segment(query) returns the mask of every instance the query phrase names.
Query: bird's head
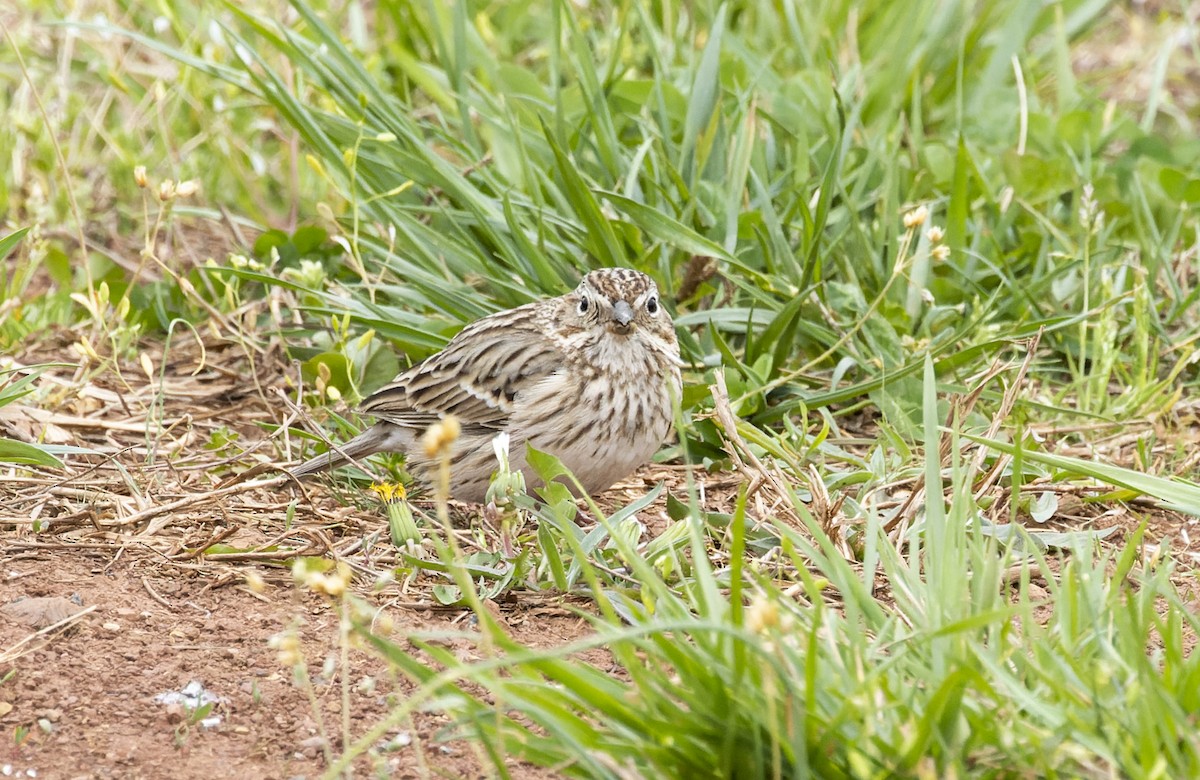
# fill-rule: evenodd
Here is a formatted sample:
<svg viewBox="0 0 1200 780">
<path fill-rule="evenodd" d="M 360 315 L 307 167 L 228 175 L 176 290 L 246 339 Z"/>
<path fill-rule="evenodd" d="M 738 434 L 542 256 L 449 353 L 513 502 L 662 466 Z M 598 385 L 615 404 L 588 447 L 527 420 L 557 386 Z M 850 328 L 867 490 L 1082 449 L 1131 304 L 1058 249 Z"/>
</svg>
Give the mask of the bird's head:
<svg viewBox="0 0 1200 780">
<path fill-rule="evenodd" d="M 602 329 L 616 337 L 628 337 L 640 331 L 674 341 L 674 332 L 670 317 L 661 303 L 657 286 L 653 279 L 642 273 L 628 268 L 604 268 L 587 273 L 574 292 L 567 296 L 567 301 L 580 325 L 589 329 Z"/>
</svg>

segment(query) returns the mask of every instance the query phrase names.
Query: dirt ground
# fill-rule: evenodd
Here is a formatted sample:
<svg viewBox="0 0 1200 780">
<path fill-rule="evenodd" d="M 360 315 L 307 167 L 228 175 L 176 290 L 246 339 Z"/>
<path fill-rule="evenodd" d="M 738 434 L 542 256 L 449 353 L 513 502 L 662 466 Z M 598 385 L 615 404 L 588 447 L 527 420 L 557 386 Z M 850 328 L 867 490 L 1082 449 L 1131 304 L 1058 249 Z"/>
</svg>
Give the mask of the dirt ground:
<svg viewBox="0 0 1200 780">
<path fill-rule="evenodd" d="M 0 599 L 7 603 L 20 596 L 74 597 L 96 610 L 64 632 L 38 641 L 8 667 L 12 675 L 0 689 L 6 743 L 0 751 L 0 769 L 7 776 L 53 778 L 286 778 L 319 776 L 325 767 L 323 749 L 329 734 L 335 753 L 341 753 L 341 686 L 339 678 L 322 674 L 327 660 L 337 660 L 338 619 L 327 598 L 298 592 L 285 572 L 264 572 L 272 582 L 261 592 L 168 565 L 152 554 L 136 550 L 118 556 L 99 549 L 26 551 L 6 558 Z M 438 715 L 422 714 L 411 726 L 393 731 L 384 739 L 397 747 L 359 765 L 397 777 L 422 777 L 421 762 L 457 777 L 485 776 L 475 755 L 466 743 L 440 741 L 448 722 Z M 406 685 L 390 678 L 379 658 L 353 650 L 350 655 L 350 735 L 358 736 L 385 716 L 391 695 L 403 695 Z M 270 637 L 296 624 L 312 679 L 313 702 L 269 646 Z M 184 706 L 163 702 L 163 695 L 186 690 L 190 683 L 218 697 L 208 724 L 189 717 Z M 567 641 L 580 633 L 579 619 L 539 614 L 531 639 L 548 642 Z M 460 614 L 412 606 L 392 610 L 410 631 L 450 625 Z M 29 628 L 10 619 L 0 621 L 0 644 L 9 649 L 30 633 Z M 518 606 L 507 614 L 512 623 L 524 622 L 530 609 Z M 528 767 L 513 766 L 514 777 L 548 776 Z M 29 728 L 18 742 L 17 728 Z"/>
<path fill-rule="evenodd" d="M 248 364 L 244 354 L 226 355 L 218 347 L 201 373 L 192 377 L 198 350 L 176 350 L 161 393 L 142 376 L 140 389 L 66 371 L 47 374 L 42 381 L 71 388 L 50 412 L 14 405 L 5 408 L 0 424 L 8 435 L 86 446 L 101 455 L 71 458 L 68 476 L 0 475 L 3 551 L 0 555 L 0 605 L 42 604 L 27 599 L 54 597 L 42 624 L 84 608 L 92 610 L 63 629 L 42 636 L 21 616 L 0 612 L 3 682 L 0 686 L 0 722 L 8 735 L 0 749 L 0 773 L 33 777 L 314 777 L 324 770 L 326 737 L 335 754 L 341 752 L 342 715 L 338 615 L 330 598 L 299 589 L 282 561 L 296 555 L 354 558 L 347 551 L 384 527 L 380 513 L 345 507 L 316 486 L 306 498 L 287 486 L 238 486 L 221 496 L 220 482 L 231 475 L 228 451 L 204 449 L 215 432 L 238 434 L 238 449 L 267 441 L 262 422 L 279 422 L 263 391 L 282 385 L 283 363 L 266 358 L 260 386 L 242 383 Z M 417 776 L 421 761 L 459 776 L 479 776 L 480 764 L 467 746 L 438 741 L 447 724 L 435 715 L 424 715 L 392 736 L 395 748 L 373 760 L 395 776 Z M 406 690 L 373 655 L 352 651 L 347 672 L 350 681 L 349 730 L 356 737 L 387 713 L 389 698 Z M 438 609 L 422 592 L 408 598 L 363 587 L 364 594 L 383 606 L 402 630 L 457 626 L 470 630 L 462 611 Z M 271 647 L 271 637 L 295 627 L 312 682 L 313 701 Z M 582 631 L 579 619 L 559 609 L 538 617 L 537 637 L 564 642 Z M 187 705 L 161 700 L 190 686 L 217 696 L 208 723 L 189 717 Z M 154 398 L 162 398 L 163 438 L 150 442 L 145 431 L 155 412 Z M 514 604 L 504 614 L 516 631 L 534 606 Z M 224 561 L 196 554 L 217 540 L 233 551 Z M 50 344 L 47 353 L 22 356 L 26 364 L 70 355 Z M 298 507 L 289 525 L 284 514 L 294 498 Z M 238 471 L 253 463 L 253 453 L 240 459 Z"/>
<path fill-rule="evenodd" d="M 359 738 L 413 688 L 368 652 L 349 651 L 349 705 L 343 718 L 338 603 L 297 586 L 286 563 L 299 555 L 344 561 L 354 568 L 353 592 L 391 619 L 394 635 L 437 629 L 473 631 L 470 611 L 436 604 L 428 577 L 409 586 L 376 584 L 397 562 L 380 504 L 372 496 L 352 495 L 349 506 L 322 483 L 297 487 L 264 466 L 277 452 L 270 439 L 293 414 L 279 396 L 293 370 L 274 349 L 259 353 L 216 339 L 204 347 L 177 343 L 168 356 L 146 345 L 154 367 L 167 363 L 162 382 L 148 380 L 138 361 L 120 369 L 54 367 L 41 376 L 43 404 L 0 407 L 0 436 L 86 447 L 97 455 L 69 457 L 67 473 L 11 469 L 0 472 L 0 767 L 0 776 L 55 778 L 319 777 L 327 765 L 326 748 L 340 756 L 344 734 Z M 445 717 L 424 712 L 380 741 L 377 751 L 357 762 L 358 775 L 491 777 L 469 743 L 450 740 Z M 588 633 L 569 597 L 517 591 L 493 607 L 517 640 L 531 646 L 558 646 Z M 16 358 L 22 366 L 58 360 L 88 366 L 65 333 Z M 298 685 L 273 639 L 294 627 L 312 686 Z M 674 470 L 651 466 L 606 497 L 608 503 L 627 502 Z M 207 719 L 188 715 L 198 700 L 170 701 L 185 692 L 216 696 Z M 458 521 L 467 547 L 497 536 L 474 531 L 465 511 Z M 514 762 L 509 771 L 517 779 L 555 776 Z M 666 519 L 661 504 L 643 515 L 650 535 Z M 42 627 L 83 610 L 57 629 Z"/>
</svg>

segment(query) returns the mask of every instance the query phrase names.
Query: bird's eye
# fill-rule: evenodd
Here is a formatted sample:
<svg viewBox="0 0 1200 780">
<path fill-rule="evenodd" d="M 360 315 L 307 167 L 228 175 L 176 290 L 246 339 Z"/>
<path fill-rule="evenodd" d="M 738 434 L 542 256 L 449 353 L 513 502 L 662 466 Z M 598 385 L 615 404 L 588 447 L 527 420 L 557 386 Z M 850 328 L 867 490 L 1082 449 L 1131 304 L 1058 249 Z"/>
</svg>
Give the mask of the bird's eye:
<svg viewBox="0 0 1200 780">
<path fill-rule="evenodd" d="M 653 315 L 657 313 L 659 307 L 658 304 L 657 297 L 651 296 L 646 303 L 646 308 L 649 314 Z"/>
<path fill-rule="evenodd" d="M 589 307 L 589 301 L 586 296 L 581 296 L 579 301 L 578 308 L 578 313 L 583 314 L 587 312 Z"/>
</svg>

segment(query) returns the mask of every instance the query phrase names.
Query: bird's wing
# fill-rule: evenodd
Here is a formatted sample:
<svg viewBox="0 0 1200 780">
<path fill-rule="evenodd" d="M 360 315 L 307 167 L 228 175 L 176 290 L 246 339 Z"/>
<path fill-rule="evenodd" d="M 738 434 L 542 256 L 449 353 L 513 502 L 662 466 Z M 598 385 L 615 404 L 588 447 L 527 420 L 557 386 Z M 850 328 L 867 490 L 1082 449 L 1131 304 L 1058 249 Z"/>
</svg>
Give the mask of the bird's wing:
<svg viewBox="0 0 1200 780">
<path fill-rule="evenodd" d="M 561 365 L 565 356 L 547 331 L 550 323 L 537 315 L 536 303 L 486 317 L 466 327 L 441 351 L 403 373 L 363 402 L 362 411 L 405 428 L 424 429 L 443 415 L 454 414 L 465 427 L 504 428 L 521 394 Z"/>
</svg>

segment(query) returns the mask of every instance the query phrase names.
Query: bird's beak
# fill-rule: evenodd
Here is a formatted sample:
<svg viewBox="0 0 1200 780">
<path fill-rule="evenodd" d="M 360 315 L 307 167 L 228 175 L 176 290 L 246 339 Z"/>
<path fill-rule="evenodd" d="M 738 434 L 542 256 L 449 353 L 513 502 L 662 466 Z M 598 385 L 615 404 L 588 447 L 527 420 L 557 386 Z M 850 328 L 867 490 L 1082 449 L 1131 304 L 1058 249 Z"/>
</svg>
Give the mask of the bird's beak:
<svg viewBox="0 0 1200 780">
<path fill-rule="evenodd" d="M 621 330 L 627 330 L 634 317 L 633 310 L 626 301 L 621 300 L 616 302 L 613 308 L 613 319 L 617 324 Z"/>
</svg>

